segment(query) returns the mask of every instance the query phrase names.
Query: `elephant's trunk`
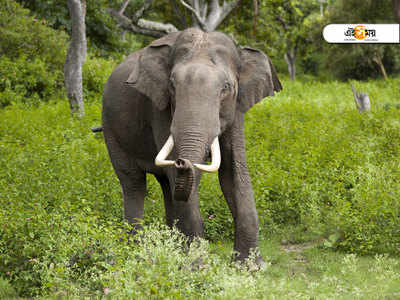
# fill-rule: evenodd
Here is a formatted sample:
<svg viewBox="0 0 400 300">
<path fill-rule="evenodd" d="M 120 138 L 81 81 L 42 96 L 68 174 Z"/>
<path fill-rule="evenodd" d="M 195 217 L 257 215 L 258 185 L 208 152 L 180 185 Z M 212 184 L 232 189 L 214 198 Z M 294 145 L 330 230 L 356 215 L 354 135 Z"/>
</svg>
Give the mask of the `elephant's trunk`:
<svg viewBox="0 0 400 300">
<path fill-rule="evenodd" d="M 177 151 L 178 159 L 174 161 L 166 159 L 171 152 L 175 145 L 172 134 L 160 151 L 155 160 L 155 164 L 160 167 L 171 166 L 175 166 L 177 173 L 175 183 L 174 198 L 178 201 L 187 201 L 199 181 L 200 177 L 196 178 L 200 173 L 196 172 L 195 168 L 201 171 L 210 172 L 215 172 L 218 170 L 221 160 L 221 158 L 218 137 L 216 137 L 211 145 L 211 165 L 200 164 L 204 159 L 206 152 L 206 144 L 196 145 L 193 140 L 186 139 L 177 145 Z"/>
<path fill-rule="evenodd" d="M 174 140 L 176 137 L 176 143 L 175 147 L 176 153 L 178 159 L 175 162 L 175 166 L 177 173 L 175 180 L 174 199 L 177 201 L 190 201 L 192 193 L 197 192 L 197 187 L 200 181 L 201 174 L 202 173 L 195 169 L 196 163 L 202 163 L 205 159 L 207 151 L 207 138 L 202 132 L 194 132 L 194 130 L 185 130 L 184 132 L 178 131 L 174 136 Z"/>
<path fill-rule="evenodd" d="M 190 195 L 193 191 L 195 186 L 194 182 L 195 172 L 194 168 L 192 164 L 189 160 L 185 159 L 177 159 L 175 162 L 175 166 L 177 170 L 177 176 L 175 182 L 174 198 L 178 201 L 187 201 Z"/>
</svg>

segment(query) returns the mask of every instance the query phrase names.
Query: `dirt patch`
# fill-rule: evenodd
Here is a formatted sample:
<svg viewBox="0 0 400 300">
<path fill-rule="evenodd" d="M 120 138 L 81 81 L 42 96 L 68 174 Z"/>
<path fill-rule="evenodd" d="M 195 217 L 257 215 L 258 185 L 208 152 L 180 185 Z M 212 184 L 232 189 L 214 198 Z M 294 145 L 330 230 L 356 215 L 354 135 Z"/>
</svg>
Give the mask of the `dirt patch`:
<svg viewBox="0 0 400 300">
<path fill-rule="evenodd" d="M 311 243 L 304 243 L 302 244 L 282 244 L 281 247 L 285 252 L 298 252 L 298 253 L 303 251 L 303 250 L 315 247 L 315 244 Z"/>
</svg>

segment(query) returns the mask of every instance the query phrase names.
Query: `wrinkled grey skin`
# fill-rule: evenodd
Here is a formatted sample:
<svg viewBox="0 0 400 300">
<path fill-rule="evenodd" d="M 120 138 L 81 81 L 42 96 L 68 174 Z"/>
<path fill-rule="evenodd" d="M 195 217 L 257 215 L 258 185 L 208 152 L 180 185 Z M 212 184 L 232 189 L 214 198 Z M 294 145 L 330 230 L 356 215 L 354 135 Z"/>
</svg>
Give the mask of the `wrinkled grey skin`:
<svg viewBox="0 0 400 300">
<path fill-rule="evenodd" d="M 238 252 L 236 259 L 242 260 L 248 257 L 251 248 L 258 248 L 258 218 L 254 201 L 250 177 L 245 158 L 244 113 L 264 97 L 272 95 L 281 89 L 281 85 L 269 58 L 262 52 L 248 48 L 237 48 L 233 41 L 224 34 L 216 32 L 206 33 L 192 28 L 181 32 L 172 33 L 154 42 L 147 47 L 132 54 L 114 70 L 105 87 L 103 98 L 103 131 L 110 158 L 123 190 L 125 218 L 137 229 L 142 218 L 146 188 L 146 173 L 153 173 L 163 189 L 167 223 L 170 227 L 176 222 L 177 227 L 189 237 L 204 236 L 203 220 L 200 214 L 197 188 L 200 181 L 201 172 L 193 167 L 193 163 L 205 163 L 209 157 L 210 145 L 215 137 L 219 136 L 222 162 L 218 174 L 222 190 L 233 216 L 235 229 L 234 249 Z M 167 159 L 178 160 L 173 167 L 155 167 L 154 159 L 171 133 L 176 146 Z M 256 261 L 261 265 L 263 261 L 261 255 Z"/>
</svg>

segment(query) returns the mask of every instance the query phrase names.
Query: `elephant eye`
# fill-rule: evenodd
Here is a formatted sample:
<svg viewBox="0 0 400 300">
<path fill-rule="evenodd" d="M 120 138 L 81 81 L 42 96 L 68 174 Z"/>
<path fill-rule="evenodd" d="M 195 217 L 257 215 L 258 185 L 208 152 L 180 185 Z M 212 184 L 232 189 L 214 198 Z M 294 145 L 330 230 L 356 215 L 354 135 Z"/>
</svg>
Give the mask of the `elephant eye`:
<svg viewBox="0 0 400 300">
<path fill-rule="evenodd" d="M 223 87 L 222 92 L 225 93 L 229 91 L 231 87 L 230 83 L 226 82 Z"/>
</svg>

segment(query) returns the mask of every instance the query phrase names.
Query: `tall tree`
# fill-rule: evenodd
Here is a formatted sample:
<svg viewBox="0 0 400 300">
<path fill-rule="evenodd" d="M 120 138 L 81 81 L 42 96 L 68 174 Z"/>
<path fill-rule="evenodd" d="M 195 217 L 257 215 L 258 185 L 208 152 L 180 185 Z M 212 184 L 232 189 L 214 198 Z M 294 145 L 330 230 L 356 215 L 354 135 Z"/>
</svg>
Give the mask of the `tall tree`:
<svg viewBox="0 0 400 300">
<path fill-rule="evenodd" d="M 218 0 L 170 0 L 173 13 L 174 23 L 180 24 L 183 29 L 189 26 L 198 27 L 205 31 L 214 31 L 238 4 L 240 0 L 226 1 L 221 5 Z M 160 37 L 168 33 L 173 32 L 178 30 L 176 26 L 170 23 L 148 20 L 143 17 L 152 7 L 155 4 L 153 0 L 144 0 L 142 6 L 129 16 L 125 12 L 130 0 L 124 0 L 119 10 L 112 9 L 108 9 L 109 14 L 114 17 L 118 24 L 125 30 L 135 33 L 156 37 Z M 186 9 L 190 14 L 191 22 L 187 22 L 187 15 L 183 13 L 181 8 Z"/>
<path fill-rule="evenodd" d="M 258 0 L 253 0 L 254 15 L 253 18 L 253 36 L 255 37 L 257 34 L 257 25 L 258 9 Z"/>
<path fill-rule="evenodd" d="M 261 15 L 274 32 L 278 33 L 274 37 L 273 43 L 284 53 L 284 57 L 287 64 L 291 80 L 295 80 L 296 74 L 296 57 L 300 47 L 303 47 L 306 42 L 307 36 L 307 29 L 305 25 L 305 22 L 309 16 L 319 12 L 318 2 L 311 0 L 306 0 L 302 1 L 298 0 L 262 0 Z"/>
<path fill-rule="evenodd" d="M 400 23 L 400 0 L 392 0 L 392 4 L 394 12 L 395 18 L 397 23 Z"/>
<path fill-rule="evenodd" d="M 84 116 L 83 90 L 82 85 L 82 66 L 85 60 L 87 47 L 86 42 L 85 22 L 86 6 L 85 0 L 67 0 L 67 3 L 72 22 L 72 26 L 71 39 L 64 68 L 66 88 L 71 110 L 72 113 L 80 116 Z"/>
</svg>

